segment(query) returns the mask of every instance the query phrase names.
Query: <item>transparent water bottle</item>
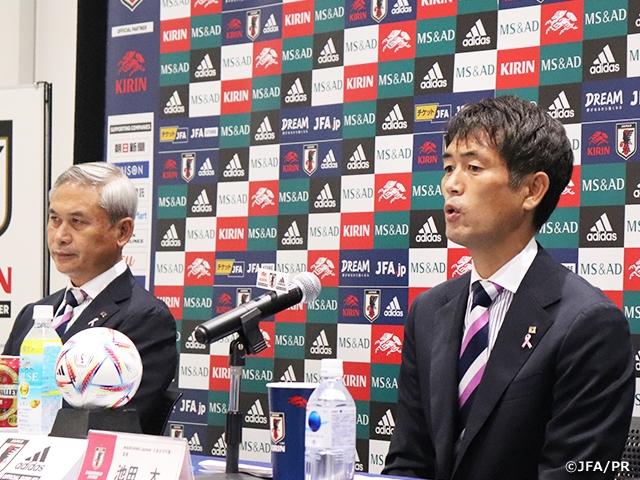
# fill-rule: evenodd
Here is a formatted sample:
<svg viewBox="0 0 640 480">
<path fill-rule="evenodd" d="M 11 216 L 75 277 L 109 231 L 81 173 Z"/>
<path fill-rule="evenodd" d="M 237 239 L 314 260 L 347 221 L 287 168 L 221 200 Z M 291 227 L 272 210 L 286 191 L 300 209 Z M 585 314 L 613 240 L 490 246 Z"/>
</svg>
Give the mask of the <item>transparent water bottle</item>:
<svg viewBox="0 0 640 480">
<path fill-rule="evenodd" d="M 321 382 L 311 395 L 307 404 L 305 430 L 305 480 L 350 480 L 354 478 L 355 460 L 356 430 L 356 409 L 354 400 L 342 381 L 343 370 L 342 359 L 321 359 Z"/>
<path fill-rule="evenodd" d="M 49 305 L 35 305 L 33 315 L 34 325 L 21 344 L 18 395 L 18 428 L 20 433 L 41 434 L 47 434 L 51 431 L 57 412 L 62 407 L 62 397 L 55 376 L 55 364 L 62 345 L 60 338 L 52 326 L 53 314 L 53 307 Z"/>
</svg>

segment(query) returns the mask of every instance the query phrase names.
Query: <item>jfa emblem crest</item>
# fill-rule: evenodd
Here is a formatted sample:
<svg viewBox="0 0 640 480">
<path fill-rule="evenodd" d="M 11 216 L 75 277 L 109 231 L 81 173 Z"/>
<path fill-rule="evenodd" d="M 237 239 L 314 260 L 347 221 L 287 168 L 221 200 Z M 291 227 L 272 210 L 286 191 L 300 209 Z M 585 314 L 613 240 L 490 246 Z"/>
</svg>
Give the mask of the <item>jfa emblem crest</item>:
<svg viewBox="0 0 640 480">
<path fill-rule="evenodd" d="M 371 322 L 375 321 L 379 316 L 380 312 L 381 298 L 381 290 L 377 289 L 369 289 L 365 291 L 364 316 Z"/>
<path fill-rule="evenodd" d="M 636 153 L 637 145 L 636 147 L 637 139 L 637 122 L 630 123 L 616 124 L 616 151 L 618 155 L 627 160 Z"/>
<path fill-rule="evenodd" d="M 276 412 L 272 412 L 270 415 L 270 429 L 272 441 L 275 443 L 277 443 L 284 439 L 285 435 L 285 420 L 284 413 Z"/>
<path fill-rule="evenodd" d="M 259 9 L 255 11 L 248 11 L 246 15 L 247 15 L 246 33 L 248 38 L 252 40 L 256 39 L 260 32 L 260 17 L 261 13 Z"/>
<path fill-rule="evenodd" d="M 131 10 L 133 12 L 135 9 L 143 0 L 121 0 L 121 3 Z"/>
<path fill-rule="evenodd" d="M 378 22 L 382 21 L 386 17 L 388 9 L 388 0 L 372 0 L 371 7 L 371 15 L 374 20 Z"/>
<path fill-rule="evenodd" d="M 188 182 L 195 177 L 195 153 L 191 152 L 192 153 L 182 153 L 182 159 L 181 174 L 183 179 Z"/>
<path fill-rule="evenodd" d="M 304 157 L 303 168 L 306 173 L 310 176 L 316 171 L 318 163 L 318 147 L 316 143 L 311 145 L 304 145 Z"/>
<path fill-rule="evenodd" d="M 92 462 L 92 466 L 94 470 L 98 470 L 102 465 L 104 461 L 106 451 L 106 447 L 96 447 L 94 451 L 94 454 Z"/>
</svg>

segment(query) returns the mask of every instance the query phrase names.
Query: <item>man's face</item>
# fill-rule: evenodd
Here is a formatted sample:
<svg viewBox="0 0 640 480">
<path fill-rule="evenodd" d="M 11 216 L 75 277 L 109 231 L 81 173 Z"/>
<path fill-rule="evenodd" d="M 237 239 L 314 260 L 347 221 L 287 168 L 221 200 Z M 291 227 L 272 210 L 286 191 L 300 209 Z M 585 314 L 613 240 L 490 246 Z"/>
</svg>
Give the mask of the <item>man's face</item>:
<svg viewBox="0 0 640 480">
<path fill-rule="evenodd" d="M 512 190 L 509 185 L 509 173 L 505 163 L 496 150 L 485 143 L 470 137 L 462 140 L 454 139 L 446 150 L 443 159 L 445 173 L 441 183 L 445 202 L 446 234 L 449 240 L 468 248 L 472 253 L 497 251 L 515 238 L 521 239 L 523 235 L 533 235 L 534 230 L 531 224 L 531 218 L 524 207 L 527 191 L 525 184 Z"/>
<path fill-rule="evenodd" d="M 96 188 L 83 186 L 71 183 L 62 184 L 54 193 L 50 203 L 47 233 L 49 250 L 58 270 L 69 277 L 75 286 L 80 286 L 107 270 L 121 259 L 121 250 L 128 239 L 123 237 L 122 220 L 110 227 L 107 213 L 100 205 L 100 195 Z"/>
</svg>

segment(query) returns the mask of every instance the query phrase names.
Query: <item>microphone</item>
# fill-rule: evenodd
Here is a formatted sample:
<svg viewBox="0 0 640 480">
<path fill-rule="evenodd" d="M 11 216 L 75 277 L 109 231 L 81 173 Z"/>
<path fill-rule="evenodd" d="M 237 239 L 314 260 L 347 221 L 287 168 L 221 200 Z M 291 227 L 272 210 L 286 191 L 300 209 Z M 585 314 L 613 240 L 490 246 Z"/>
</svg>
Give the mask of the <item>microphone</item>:
<svg viewBox="0 0 640 480">
<path fill-rule="evenodd" d="M 207 344 L 212 343 L 234 333 L 245 330 L 244 324 L 250 316 L 253 320 L 257 315 L 259 321 L 299 303 L 306 303 L 314 301 L 320 293 L 321 285 L 317 276 L 310 272 L 302 272 L 294 277 L 289 284 L 286 291 L 270 291 L 252 300 L 197 326 L 194 331 L 195 338 L 200 343 Z"/>
</svg>

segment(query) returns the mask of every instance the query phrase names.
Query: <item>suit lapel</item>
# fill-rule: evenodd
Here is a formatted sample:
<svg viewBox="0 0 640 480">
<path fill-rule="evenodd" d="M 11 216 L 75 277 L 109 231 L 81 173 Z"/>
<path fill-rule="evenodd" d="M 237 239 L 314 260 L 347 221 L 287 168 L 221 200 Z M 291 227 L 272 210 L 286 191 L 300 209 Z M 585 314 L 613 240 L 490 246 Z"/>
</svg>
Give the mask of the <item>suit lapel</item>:
<svg viewBox="0 0 640 480">
<path fill-rule="evenodd" d="M 460 346 L 462 339 L 462 331 L 468 298 L 469 274 L 464 279 L 460 279 L 458 292 L 453 291 L 453 298 L 434 313 L 433 335 L 432 364 L 430 374 L 430 391 L 432 392 L 431 417 L 434 433 L 434 442 L 438 461 L 437 474 L 448 479 L 453 465 L 453 448 L 455 441 L 455 428 L 458 410 L 457 367 Z"/>
<path fill-rule="evenodd" d="M 557 266 L 547 253 L 541 249 L 515 295 L 500 330 L 477 392 L 455 466 L 456 469 L 469 445 L 492 412 L 508 386 L 534 351 L 537 345 L 553 322 L 553 318 L 544 309 L 561 298 L 558 279 L 555 274 Z M 531 349 L 524 342 L 530 327 L 536 327 L 536 332 L 529 341 Z"/>
<path fill-rule="evenodd" d="M 131 273 L 127 270 L 111 282 L 87 307 L 80 315 L 69 329 L 63 336 L 63 341 L 65 341 L 76 333 L 87 328 L 102 326 L 116 313 L 120 310 L 119 304 L 131 296 L 132 285 L 131 282 L 132 278 Z"/>
</svg>

